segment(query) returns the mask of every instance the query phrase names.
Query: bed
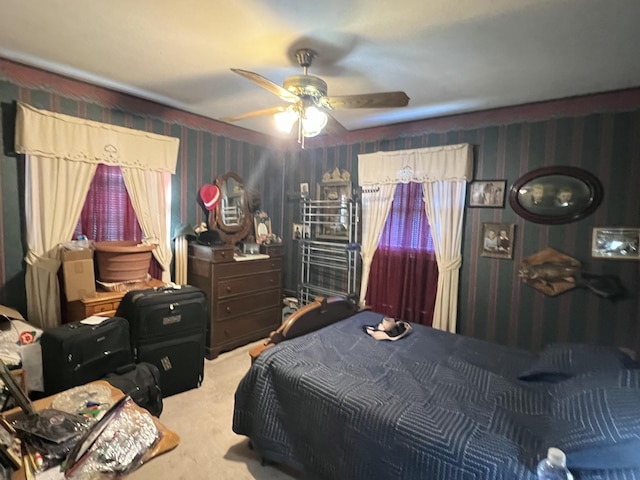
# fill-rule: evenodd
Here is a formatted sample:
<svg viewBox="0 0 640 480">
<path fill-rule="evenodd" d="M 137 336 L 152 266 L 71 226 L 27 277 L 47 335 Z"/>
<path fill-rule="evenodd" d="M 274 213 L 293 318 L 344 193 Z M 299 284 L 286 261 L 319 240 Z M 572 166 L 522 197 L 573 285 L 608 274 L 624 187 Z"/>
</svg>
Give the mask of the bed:
<svg viewBox="0 0 640 480">
<path fill-rule="evenodd" d="M 398 341 L 377 341 L 363 331 L 363 327 L 380 324 L 383 315 L 363 310 L 311 332 L 299 327 L 294 338 L 283 339 L 282 332 L 272 335 L 279 342 L 261 350 L 236 390 L 232 430 L 249 438 L 252 445 L 265 460 L 283 464 L 302 472 L 305 478 L 329 480 L 392 480 L 535 479 L 534 467 L 549 446 L 563 448 L 576 479 L 640 480 L 640 371 L 637 364 L 617 349 L 575 344 L 554 344 L 538 354 L 498 345 L 413 324 L 412 333 Z M 303 322 L 305 315 L 293 315 L 288 320 Z"/>
</svg>

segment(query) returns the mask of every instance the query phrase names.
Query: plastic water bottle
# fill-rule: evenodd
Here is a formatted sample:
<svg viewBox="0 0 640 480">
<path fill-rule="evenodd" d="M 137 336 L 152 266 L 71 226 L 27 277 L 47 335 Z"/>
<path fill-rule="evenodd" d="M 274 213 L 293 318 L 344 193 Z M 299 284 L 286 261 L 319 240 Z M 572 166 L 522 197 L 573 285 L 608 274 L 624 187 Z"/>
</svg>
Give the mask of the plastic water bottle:
<svg viewBox="0 0 640 480">
<path fill-rule="evenodd" d="M 557 448 L 548 448 L 547 457 L 539 462 L 537 469 L 537 480 L 573 480 L 573 476 L 567 468 L 566 465 L 566 456 L 564 452 Z"/>
</svg>

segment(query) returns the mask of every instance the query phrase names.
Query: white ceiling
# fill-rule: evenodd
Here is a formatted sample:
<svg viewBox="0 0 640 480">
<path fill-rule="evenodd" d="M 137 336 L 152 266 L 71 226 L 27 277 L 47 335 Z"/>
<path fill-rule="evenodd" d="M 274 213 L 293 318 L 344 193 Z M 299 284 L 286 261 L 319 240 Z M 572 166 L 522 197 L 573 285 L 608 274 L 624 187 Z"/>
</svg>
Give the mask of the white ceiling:
<svg viewBox="0 0 640 480">
<path fill-rule="evenodd" d="M 406 108 L 335 110 L 332 115 L 349 130 L 550 99 L 640 86 L 640 0 L 376 0 L 238 0 L 234 1 L 198 0 L 0 0 L 0 56 L 156 101 L 169 106 L 216 119 L 285 104 L 277 96 L 229 70 L 233 67 L 253 71 L 280 85 L 287 76 L 302 73 L 293 53 L 298 47 L 311 47 L 320 54 L 308 71 L 328 82 L 329 96 L 402 90 L 411 98 Z M 271 116 L 237 122 L 237 126 L 276 135 Z"/>
</svg>

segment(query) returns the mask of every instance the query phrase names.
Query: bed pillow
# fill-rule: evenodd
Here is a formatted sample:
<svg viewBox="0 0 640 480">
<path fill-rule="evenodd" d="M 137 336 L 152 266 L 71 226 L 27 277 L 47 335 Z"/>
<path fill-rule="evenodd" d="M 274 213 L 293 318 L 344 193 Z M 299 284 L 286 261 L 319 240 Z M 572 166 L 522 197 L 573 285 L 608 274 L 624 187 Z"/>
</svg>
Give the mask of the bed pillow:
<svg viewBox="0 0 640 480">
<path fill-rule="evenodd" d="M 580 375 L 556 385 L 552 390 L 550 417 L 543 443 L 549 447 L 554 446 L 566 452 L 568 468 L 576 470 L 640 468 L 640 377 L 640 369 L 624 369 L 617 372 L 600 372 Z"/>
<path fill-rule="evenodd" d="M 637 367 L 630 357 L 620 350 L 614 347 L 581 344 L 563 343 L 551 345 L 541 352 L 537 360 L 528 368 L 517 377 L 521 380 L 532 381 L 559 382 L 581 374 L 602 371 L 617 371 L 621 369 Z"/>
</svg>

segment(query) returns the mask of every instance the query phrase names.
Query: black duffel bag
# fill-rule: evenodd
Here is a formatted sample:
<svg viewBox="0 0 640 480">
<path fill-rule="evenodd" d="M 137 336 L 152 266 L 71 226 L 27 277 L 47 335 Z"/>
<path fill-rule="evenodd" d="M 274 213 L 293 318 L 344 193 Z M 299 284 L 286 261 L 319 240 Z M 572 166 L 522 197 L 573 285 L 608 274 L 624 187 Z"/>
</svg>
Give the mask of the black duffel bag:
<svg viewBox="0 0 640 480">
<path fill-rule="evenodd" d="M 114 387 L 120 389 L 125 395 L 128 394 L 136 404 L 145 409 L 154 416 L 159 417 L 163 409 L 163 399 L 161 390 L 159 385 L 160 377 L 160 373 L 157 367 L 150 363 L 142 362 L 137 364 L 132 364 L 119 368 L 113 373 L 106 375 L 103 379 L 110 383 Z"/>
</svg>

